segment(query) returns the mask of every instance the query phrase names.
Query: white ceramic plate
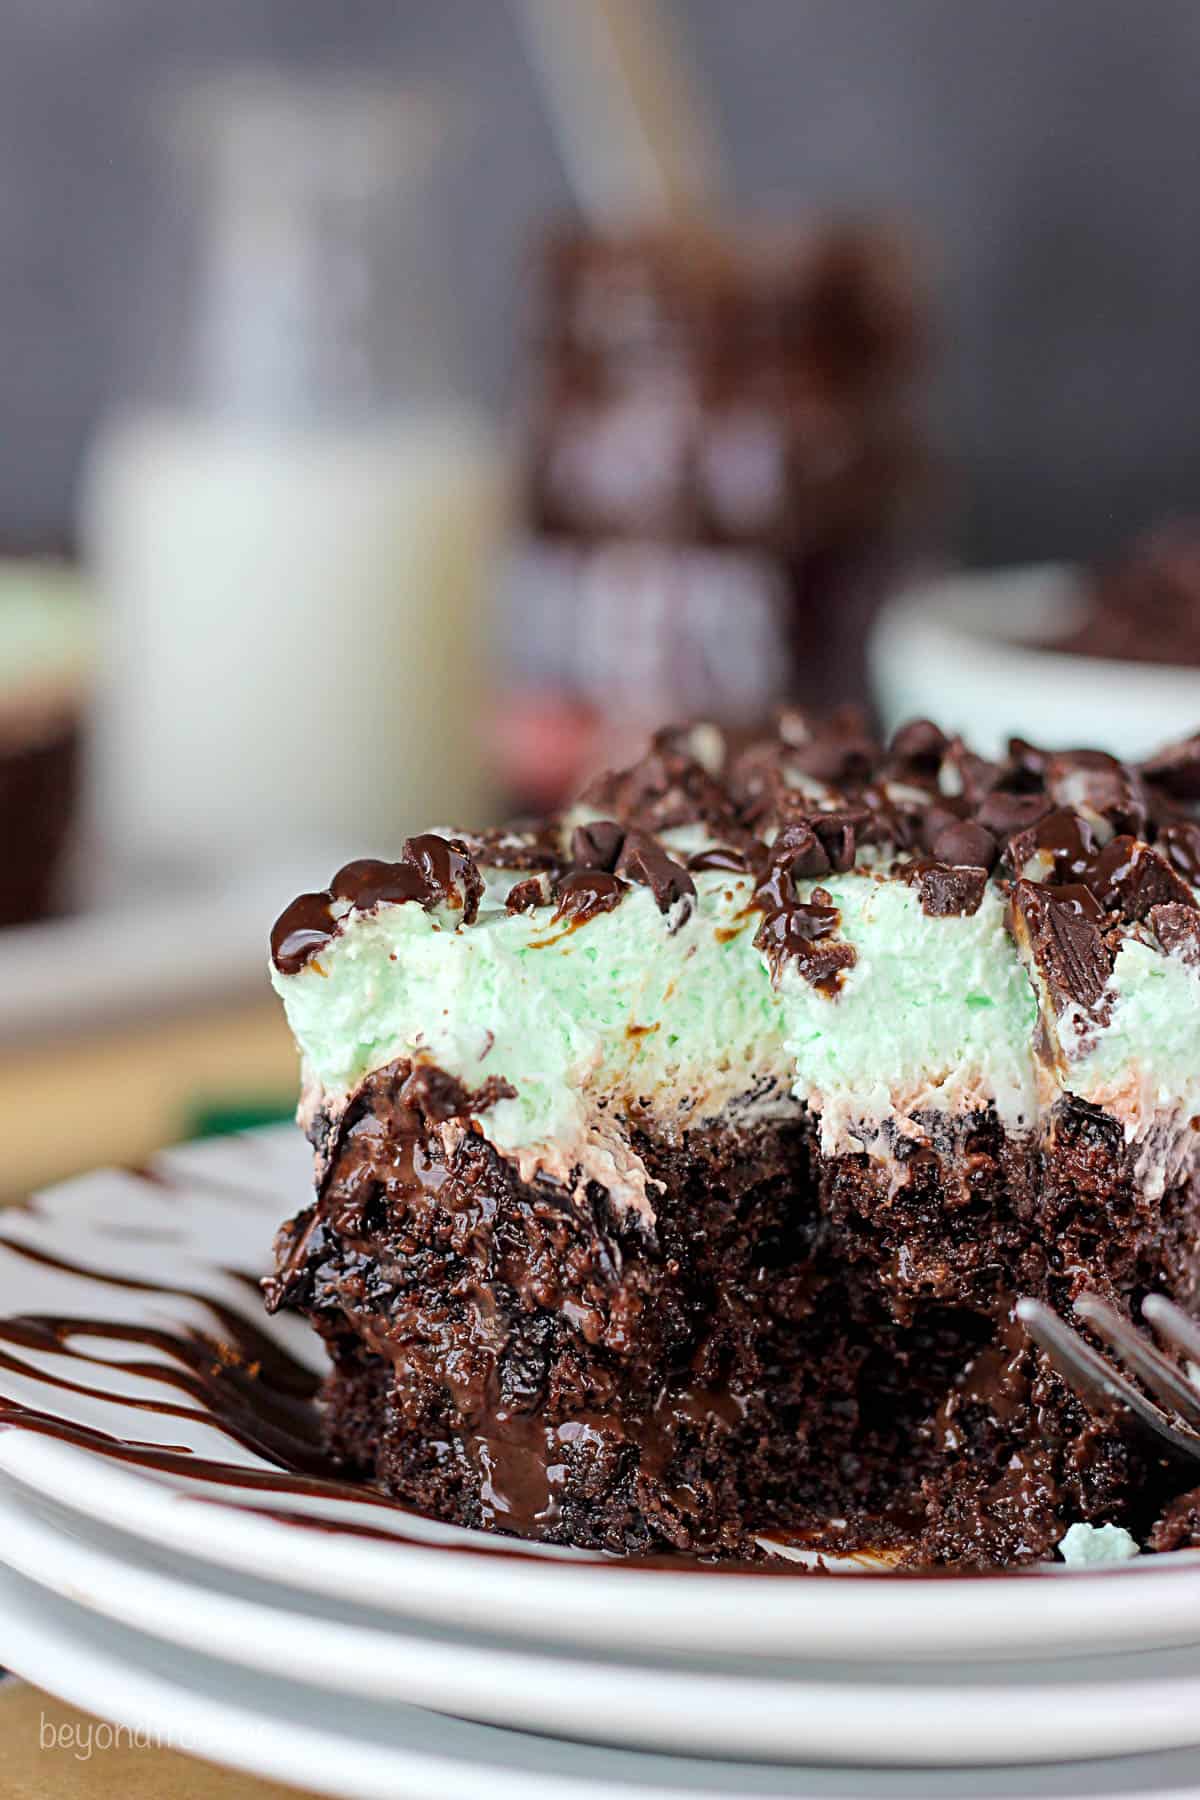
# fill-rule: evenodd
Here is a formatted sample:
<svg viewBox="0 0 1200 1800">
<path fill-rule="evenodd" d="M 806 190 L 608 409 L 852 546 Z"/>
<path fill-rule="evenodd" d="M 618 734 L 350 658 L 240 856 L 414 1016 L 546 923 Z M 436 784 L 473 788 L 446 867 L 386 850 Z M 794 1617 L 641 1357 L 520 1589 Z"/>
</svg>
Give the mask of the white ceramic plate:
<svg viewBox="0 0 1200 1800">
<path fill-rule="evenodd" d="M 1193 1800 L 1200 1789 L 1200 1753 L 1181 1751 L 1020 1769 L 910 1770 L 757 1766 L 607 1749 L 488 1727 L 404 1706 L 330 1695 L 267 1676 L 232 1672 L 226 1663 L 188 1653 L 100 1619 L 0 1568 L 0 1655 L 21 1676 L 102 1720 L 116 1722 L 141 1743 L 161 1744 L 320 1793 L 371 1800 L 566 1800 L 769 1800 L 788 1795 L 794 1800 Z M 85 1747 L 76 1743 L 44 1752 L 69 1758 Z M 861 1730 L 868 1735 L 874 1722 L 864 1713 Z"/>
<path fill-rule="evenodd" d="M 239 1320 L 288 1353 L 287 1369 L 320 1367 L 320 1347 L 299 1320 L 263 1320 L 250 1277 L 266 1268 L 273 1228 L 307 1198 L 307 1155 L 296 1133 L 286 1129 L 186 1148 L 161 1159 L 154 1179 L 111 1172 L 74 1180 L 0 1221 L 0 1410 L 14 1429 L 0 1430 L 0 1468 L 40 1493 L 149 1542 L 285 1584 L 457 1629 L 496 1631 L 587 1648 L 748 1657 L 875 1659 L 883 1643 L 896 1658 L 1028 1656 L 1071 1647 L 1088 1652 L 1191 1644 L 1200 1638 L 1200 1557 L 1191 1552 L 1097 1572 L 1042 1571 L 983 1579 L 811 1575 L 796 1577 L 651 1569 L 521 1543 L 426 1521 L 363 1490 L 294 1493 L 269 1455 L 229 1433 L 185 1366 L 190 1343 L 227 1341 Z M 78 1321 L 63 1341 L 22 1338 L 13 1315 Z M 271 1393 L 274 1379 L 266 1370 L 256 1387 Z"/>
<path fill-rule="evenodd" d="M 1200 1647 L 1147 1654 L 1000 1664 L 738 1664 L 699 1669 L 676 1660 L 646 1660 L 635 1645 L 624 1659 L 548 1654 L 496 1638 L 471 1638 L 423 1630 L 365 1610 L 306 1601 L 243 1576 L 224 1575 L 182 1557 L 144 1552 L 131 1540 L 14 1488 L 0 1494 L 0 1541 L 4 1563 L 38 1585 L 145 1634 L 238 1665 L 237 1683 L 245 1667 L 367 1700 L 397 1700 L 477 1721 L 634 1748 L 764 1761 L 858 1761 L 886 1766 L 1004 1764 L 1176 1748 L 1200 1742 Z"/>
<path fill-rule="evenodd" d="M 1080 618 L 1079 572 L 1067 566 L 1045 565 L 978 573 L 956 572 L 917 584 L 886 606 L 874 628 L 870 649 L 871 676 L 885 727 L 890 730 L 907 718 L 925 715 L 962 734 L 984 755 L 1002 755 L 1011 734 L 1051 748 L 1089 746 L 1133 760 L 1200 728 L 1200 671 L 1068 655 L 1037 647 L 1061 637 Z"/>
</svg>

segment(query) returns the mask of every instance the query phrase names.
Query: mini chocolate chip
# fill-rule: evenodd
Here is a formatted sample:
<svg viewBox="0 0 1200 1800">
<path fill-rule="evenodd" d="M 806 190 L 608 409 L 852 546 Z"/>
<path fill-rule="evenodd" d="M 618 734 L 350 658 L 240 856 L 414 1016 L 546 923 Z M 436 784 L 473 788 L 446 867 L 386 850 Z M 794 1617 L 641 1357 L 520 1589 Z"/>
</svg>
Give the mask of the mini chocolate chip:
<svg viewBox="0 0 1200 1800">
<path fill-rule="evenodd" d="M 998 845 L 992 833 L 979 824 L 961 820 L 939 831 L 932 845 L 932 854 L 938 862 L 954 866 L 968 866 L 992 870 L 998 855 Z"/>
</svg>

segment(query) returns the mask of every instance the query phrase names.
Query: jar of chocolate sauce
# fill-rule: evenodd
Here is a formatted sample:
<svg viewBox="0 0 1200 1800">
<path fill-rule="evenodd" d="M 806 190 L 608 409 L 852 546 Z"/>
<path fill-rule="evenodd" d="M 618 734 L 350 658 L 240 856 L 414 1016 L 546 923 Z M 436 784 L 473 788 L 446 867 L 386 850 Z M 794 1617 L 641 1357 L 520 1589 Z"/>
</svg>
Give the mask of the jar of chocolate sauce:
<svg viewBox="0 0 1200 1800">
<path fill-rule="evenodd" d="M 517 799 L 550 806 L 594 766 L 619 758 L 665 718 L 703 715 L 737 732 L 756 728 L 778 703 L 792 700 L 824 707 L 865 698 L 864 639 L 878 596 L 914 543 L 928 471 L 912 404 L 925 344 L 925 321 L 907 260 L 889 236 L 864 229 L 829 228 L 769 241 L 679 229 L 606 237 L 568 228 L 548 237 L 533 267 L 531 343 L 522 420 L 524 451 L 523 529 L 507 564 L 501 600 L 502 703 L 497 733 L 503 769 Z"/>
</svg>

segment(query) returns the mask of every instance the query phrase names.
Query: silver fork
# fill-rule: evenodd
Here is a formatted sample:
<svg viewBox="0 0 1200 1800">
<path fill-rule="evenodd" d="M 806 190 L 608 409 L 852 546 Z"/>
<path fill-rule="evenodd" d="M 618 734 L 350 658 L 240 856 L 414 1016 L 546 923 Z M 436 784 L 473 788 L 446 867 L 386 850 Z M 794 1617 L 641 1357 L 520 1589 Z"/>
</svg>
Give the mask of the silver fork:
<svg viewBox="0 0 1200 1800">
<path fill-rule="evenodd" d="M 1163 1405 L 1150 1398 L 1046 1304 L 1033 1298 L 1019 1298 L 1015 1312 L 1031 1338 L 1044 1350 L 1061 1375 L 1085 1401 L 1122 1407 L 1165 1453 L 1178 1460 L 1200 1460 L 1200 1391 L 1167 1356 L 1146 1341 L 1129 1321 L 1096 1295 L 1084 1294 L 1074 1302 L 1074 1311 Z M 1200 1325 L 1162 1295 L 1150 1295 L 1142 1305 L 1142 1317 L 1169 1349 L 1200 1366 Z"/>
</svg>

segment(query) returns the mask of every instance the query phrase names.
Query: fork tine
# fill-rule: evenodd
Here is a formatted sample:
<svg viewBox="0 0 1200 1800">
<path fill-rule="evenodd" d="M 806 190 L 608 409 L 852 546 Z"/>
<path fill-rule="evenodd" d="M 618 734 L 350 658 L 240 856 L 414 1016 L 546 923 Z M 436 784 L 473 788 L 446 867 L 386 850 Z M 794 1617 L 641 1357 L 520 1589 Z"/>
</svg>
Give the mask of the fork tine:
<svg viewBox="0 0 1200 1800">
<path fill-rule="evenodd" d="M 1061 1374 L 1081 1396 L 1106 1406 L 1116 1400 L 1161 1447 L 1177 1457 L 1200 1461 L 1200 1436 L 1174 1427 L 1161 1409 L 1149 1400 L 1106 1359 L 1060 1319 L 1048 1305 L 1025 1296 L 1017 1301 L 1016 1314 L 1032 1339 L 1044 1350 Z"/>
<path fill-rule="evenodd" d="M 1164 1341 L 1196 1364 L 1200 1365 L 1200 1324 L 1164 1296 L 1155 1294 L 1147 1297 L 1142 1306 L 1142 1314 Z"/>
<path fill-rule="evenodd" d="M 1123 1317 L 1096 1295 L 1084 1294 L 1075 1301 L 1074 1309 L 1102 1338 L 1124 1364 L 1140 1377 L 1153 1394 L 1166 1406 L 1172 1408 L 1191 1426 L 1200 1425 L 1200 1394 L 1192 1384 L 1166 1357 L 1140 1336 L 1131 1321 Z"/>
</svg>

